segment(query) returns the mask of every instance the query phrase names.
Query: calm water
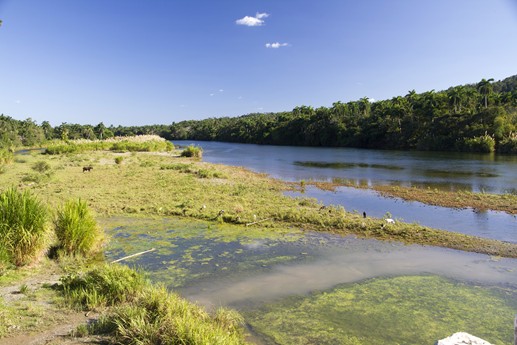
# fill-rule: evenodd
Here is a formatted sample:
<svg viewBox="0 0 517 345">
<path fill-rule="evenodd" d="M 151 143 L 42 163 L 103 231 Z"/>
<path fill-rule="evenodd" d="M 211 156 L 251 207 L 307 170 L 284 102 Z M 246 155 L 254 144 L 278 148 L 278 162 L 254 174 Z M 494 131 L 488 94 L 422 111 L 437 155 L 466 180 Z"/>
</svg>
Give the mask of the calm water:
<svg viewBox="0 0 517 345">
<path fill-rule="evenodd" d="M 305 180 L 320 180 L 345 179 L 368 185 L 383 183 L 426 186 L 454 190 L 484 191 L 498 193 L 517 193 L 517 157 L 505 156 L 446 153 L 412 152 L 368 150 L 341 148 L 324 148 L 265 146 L 214 142 L 176 141 L 177 146 L 193 144 L 203 147 L 204 151 L 203 159 L 208 162 L 242 166 L 258 172 L 265 172 L 274 177 L 290 181 Z M 323 191 L 309 187 L 303 196 L 314 197 L 326 204 L 342 205 L 349 211 L 355 210 L 361 213 L 365 211 L 369 216 L 380 217 L 389 212 L 393 218 L 441 229 L 517 243 L 517 217 L 500 212 L 479 212 L 469 209 L 452 209 L 427 205 L 416 202 L 406 202 L 400 199 L 383 197 L 373 191 L 343 187 L 334 192 Z M 290 194 L 294 196 L 300 196 L 299 192 Z"/>
<path fill-rule="evenodd" d="M 255 171 L 268 173 L 273 177 L 291 181 L 315 179 L 329 181 L 336 178 L 345 179 L 368 185 L 379 184 L 414 185 L 453 190 L 459 189 L 478 192 L 483 191 L 493 193 L 517 193 L 517 156 L 507 156 L 484 154 L 447 153 L 427 152 L 389 151 L 342 148 L 330 148 L 275 146 L 195 141 L 174 141 L 175 144 L 184 146 L 194 144 L 203 147 L 203 159 L 208 162 L 247 167 Z M 324 167 L 304 166 L 303 163 L 339 163 L 338 167 Z"/>
<path fill-rule="evenodd" d="M 287 302 L 288 309 L 291 297 L 307 298 L 331 292 L 335 287 L 358 282 L 366 282 L 370 279 L 406 276 L 437 276 L 452 280 L 476 290 L 502 291 L 510 297 L 506 305 L 514 309 L 517 292 L 517 259 L 494 258 L 484 255 L 447 249 L 360 239 L 324 233 L 302 232 L 295 229 L 280 235 L 256 228 L 242 233 L 242 228 L 229 225 L 167 218 L 159 219 L 120 219 L 104 219 L 103 224 L 112 239 L 105 253 L 109 260 L 116 259 L 128 254 L 155 247 L 157 251 L 124 261 L 127 265 L 140 267 L 149 272 L 152 279 L 162 282 L 189 299 L 212 308 L 227 306 L 259 316 L 263 307 L 274 302 Z M 429 291 L 420 293 L 420 298 L 428 302 L 425 307 L 440 316 L 440 311 L 432 302 L 433 298 L 444 298 L 441 294 Z M 509 339 L 513 333 L 513 312 L 501 327 Z M 462 310 L 470 308 L 465 302 L 451 297 L 450 307 Z M 451 333 L 470 327 L 469 323 L 452 324 Z M 259 332 L 253 340 L 258 344 L 271 343 Z M 391 296 L 391 300 L 402 307 L 405 302 L 405 296 Z M 365 325 L 365 332 L 379 332 L 379 324 Z M 398 316 L 387 314 L 379 321 L 381 325 Z M 371 310 L 376 309 L 378 301 L 374 299 L 365 306 Z M 411 343 L 411 339 L 404 339 L 403 343 Z"/>
</svg>

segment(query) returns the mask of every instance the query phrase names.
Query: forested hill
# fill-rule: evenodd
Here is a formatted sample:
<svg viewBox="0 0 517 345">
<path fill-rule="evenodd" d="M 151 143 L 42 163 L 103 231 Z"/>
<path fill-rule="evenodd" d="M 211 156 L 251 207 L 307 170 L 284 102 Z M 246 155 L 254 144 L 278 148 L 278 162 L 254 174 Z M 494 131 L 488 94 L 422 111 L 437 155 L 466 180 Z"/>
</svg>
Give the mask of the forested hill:
<svg viewBox="0 0 517 345">
<path fill-rule="evenodd" d="M 393 149 L 402 149 L 489 152 L 495 150 L 506 153 L 517 153 L 517 75 L 497 82 L 483 79 L 480 83 L 451 87 L 445 91 L 417 93 L 413 90 L 404 95 L 387 100 L 371 102 L 366 97 L 359 100 L 345 103 L 336 102 L 330 107 L 313 108 L 308 106 L 300 106 L 287 112 L 260 114 L 251 114 L 233 118 L 228 117 L 214 118 L 198 121 L 184 121 L 171 125 L 171 139 L 215 140 L 231 142 L 265 144 Z"/>
<path fill-rule="evenodd" d="M 478 83 L 452 87 L 440 92 L 430 91 L 419 94 L 411 90 L 405 95 L 382 101 L 370 102 L 368 98 L 346 103 L 336 102 L 330 107 L 315 108 L 300 105 L 291 111 L 265 114 L 251 114 L 232 118 L 228 117 L 214 118 L 198 121 L 185 121 L 168 125 L 129 126 L 107 127 L 102 123 L 85 125 L 66 123 L 53 127 L 46 121 L 39 125 L 31 119 L 17 120 L 5 115 L 0 115 L 0 150 L 20 145 L 31 146 L 41 145 L 48 139 L 104 139 L 115 135 L 120 136 L 146 134 L 156 134 L 168 139 L 214 140 L 232 142 L 264 144 L 397 149 L 486 152 L 494 151 L 517 154 L 517 75 L 497 82 L 484 79 Z"/>
</svg>

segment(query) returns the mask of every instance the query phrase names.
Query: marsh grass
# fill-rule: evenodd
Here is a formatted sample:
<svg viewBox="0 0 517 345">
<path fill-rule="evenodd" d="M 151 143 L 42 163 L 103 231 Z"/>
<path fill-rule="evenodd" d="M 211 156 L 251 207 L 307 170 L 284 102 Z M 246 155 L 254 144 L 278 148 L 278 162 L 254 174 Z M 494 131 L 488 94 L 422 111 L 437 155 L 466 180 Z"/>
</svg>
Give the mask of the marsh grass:
<svg viewBox="0 0 517 345">
<path fill-rule="evenodd" d="M 3 256 L 8 256 L 10 261 L 17 266 L 22 266 L 30 263 L 37 259 L 48 242 L 49 235 L 48 218 L 48 212 L 46 208 L 29 190 L 19 191 L 15 188 L 9 188 L 0 194 L 0 236 L 2 240 L 0 243 L 1 251 Z"/>
<path fill-rule="evenodd" d="M 62 208 L 58 209 L 55 221 L 55 231 L 59 246 L 67 255 L 78 255 L 89 256 L 98 251 L 103 239 L 103 235 L 97 223 L 86 202 L 80 199 L 75 200 L 69 200 Z"/>
<path fill-rule="evenodd" d="M 158 136 L 147 135 L 149 136 L 118 137 L 102 140 L 83 140 L 85 139 L 70 141 L 55 140 L 49 143 L 46 148 L 45 153 L 50 155 L 61 154 L 80 153 L 92 151 L 100 151 L 109 150 L 117 152 L 153 152 L 164 151 L 168 152 L 174 150 L 174 145 L 170 142 Z"/>
<path fill-rule="evenodd" d="M 0 148 L 0 165 L 5 164 L 9 164 L 13 162 L 14 160 L 14 154 L 12 151 L 12 150 L 5 148 Z"/>
<path fill-rule="evenodd" d="M 62 279 L 63 291 L 66 298 L 74 307 L 89 310 L 95 308 L 112 306 L 97 322 L 88 327 L 88 334 L 108 334 L 114 337 L 119 344 L 244 344 L 242 323 L 243 319 L 237 312 L 220 309 L 213 317 L 203 309 L 169 292 L 162 286 L 153 286 L 139 273 L 124 266 L 111 264 L 98 267 L 81 275 L 70 275 Z"/>
<path fill-rule="evenodd" d="M 114 162 L 118 165 L 122 164 L 122 163 L 124 159 L 125 158 L 121 156 L 117 156 L 116 158 L 115 156 Z"/>
<path fill-rule="evenodd" d="M 32 167 L 33 170 L 40 173 L 44 173 L 48 172 L 51 168 L 50 164 L 48 162 L 44 161 L 37 161 Z"/>
<path fill-rule="evenodd" d="M 202 158 L 203 151 L 201 147 L 192 145 L 191 145 L 187 147 L 181 152 L 181 157 L 194 158 Z"/>
</svg>

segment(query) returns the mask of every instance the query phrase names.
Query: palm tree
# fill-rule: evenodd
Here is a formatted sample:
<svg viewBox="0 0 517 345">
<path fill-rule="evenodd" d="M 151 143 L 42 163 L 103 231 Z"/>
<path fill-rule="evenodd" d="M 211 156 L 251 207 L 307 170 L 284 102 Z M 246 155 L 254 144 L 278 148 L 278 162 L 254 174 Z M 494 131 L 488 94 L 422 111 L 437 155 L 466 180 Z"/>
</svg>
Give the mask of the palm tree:
<svg viewBox="0 0 517 345">
<path fill-rule="evenodd" d="M 461 104 L 465 97 L 465 88 L 462 86 L 458 86 L 448 89 L 447 91 L 447 96 L 451 105 L 454 107 L 454 111 L 456 114 L 459 110 L 461 113 Z"/>
<path fill-rule="evenodd" d="M 479 92 L 483 95 L 485 108 L 489 107 L 488 106 L 488 96 L 492 93 L 493 89 L 493 85 L 490 83 L 495 80 L 491 78 L 487 80 L 483 79 L 477 84 L 477 88 Z"/>
</svg>

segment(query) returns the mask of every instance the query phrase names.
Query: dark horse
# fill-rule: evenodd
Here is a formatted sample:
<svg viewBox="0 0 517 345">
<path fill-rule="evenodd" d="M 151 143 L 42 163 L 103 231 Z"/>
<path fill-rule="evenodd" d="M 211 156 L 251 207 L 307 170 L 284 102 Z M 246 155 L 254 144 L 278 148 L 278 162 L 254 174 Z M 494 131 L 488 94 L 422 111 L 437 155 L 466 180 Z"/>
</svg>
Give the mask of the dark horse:
<svg viewBox="0 0 517 345">
<path fill-rule="evenodd" d="M 92 166 L 86 166 L 88 167 L 83 167 L 83 172 L 87 172 L 86 171 L 90 172 L 93 168 Z"/>
</svg>

